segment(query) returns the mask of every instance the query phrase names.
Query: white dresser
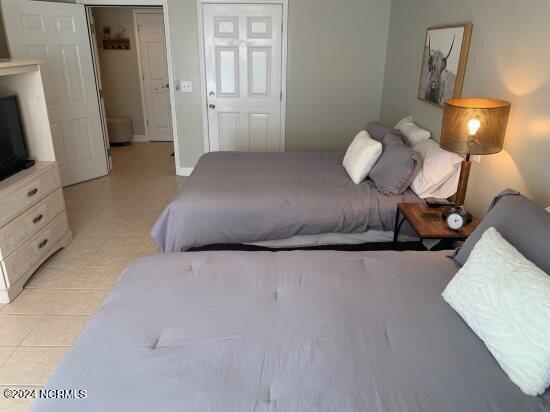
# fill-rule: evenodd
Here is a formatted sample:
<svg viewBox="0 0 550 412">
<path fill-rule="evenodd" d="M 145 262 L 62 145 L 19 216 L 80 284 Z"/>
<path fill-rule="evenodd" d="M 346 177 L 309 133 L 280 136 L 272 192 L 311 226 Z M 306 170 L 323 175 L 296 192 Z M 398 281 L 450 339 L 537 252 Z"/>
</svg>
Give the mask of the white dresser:
<svg viewBox="0 0 550 412">
<path fill-rule="evenodd" d="M 26 146 L 30 159 L 36 160 L 36 165 L 0 181 L 0 303 L 11 302 L 22 290 L 25 283 L 45 260 L 59 249 L 67 246 L 72 240 L 72 235 L 69 229 L 61 185 L 59 168 L 67 167 L 67 154 L 62 150 L 56 155 L 47 107 L 40 67 L 40 60 L 12 60 L 0 59 L 0 97 L 17 96 L 20 116 L 24 132 Z M 74 139 L 72 135 L 63 136 L 62 130 L 56 126 L 56 138 L 67 138 Z"/>
<path fill-rule="evenodd" d="M 22 290 L 25 283 L 42 263 L 50 256 L 61 248 L 65 247 L 72 241 L 72 235 L 69 229 L 63 194 L 60 183 L 60 177 L 56 161 L 38 161 L 35 166 L 20 172 L 0 182 L 0 303 L 7 303 L 12 301 Z"/>
</svg>

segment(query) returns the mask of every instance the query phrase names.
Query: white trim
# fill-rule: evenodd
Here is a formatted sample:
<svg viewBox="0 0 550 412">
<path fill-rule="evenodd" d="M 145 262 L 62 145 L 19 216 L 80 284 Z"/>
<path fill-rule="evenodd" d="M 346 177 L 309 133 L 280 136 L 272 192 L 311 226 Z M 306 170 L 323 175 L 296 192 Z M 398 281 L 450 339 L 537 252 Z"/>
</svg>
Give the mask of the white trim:
<svg viewBox="0 0 550 412">
<path fill-rule="evenodd" d="M 88 7 L 84 7 L 84 9 L 87 21 L 88 35 L 90 42 L 93 69 L 96 82 L 96 91 L 99 108 L 105 153 L 107 160 L 107 174 L 111 173 L 112 169 L 112 159 L 109 153 L 110 145 L 107 124 L 107 117 L 104 103 L 104 99 L 102 96 L 103 87 L 102 78 L 102 74 L 100 64 L 98 46 L 97 28 L 93 14 L 92 9 Z"/>
<path fill-rule="evenodd" d="M 168 66 L 168 74 L 170 87 L 169 89 L 171 109 L 172 119 L 172 134 L 174 149 L 175 166 L 178 171 L 181 167 L 178 134 L 177 112 L 176 107 L 175 80 L 172 56 L 172 52 L 170 32 L 170 25 L 168 4 L 168 0 L 163 0 L 164 23 L 165 31 L 166 54 Z"/>
<path fill-rule="evenodd" d="M 194 169 L 194 167 L 182 167 L 177 169 L 176 170 L 176 174 L 180 176 L 190 176 Z"/>
<path fill-rule="evenodd" d="M 133 135 L 133 140 L 131 141 L 138 142 L 149 142 L 150 140 L 148 136 L 146 135 Z"/>
<path fill-rule="evenodd" d="M 206 80 L 205 48 L 204 43 L 204 33 L 202 5 L 211 3 L 240 4 L 278 4 L 282 5 L 283 11 L 282 19 L 283 25 L 283 31 L 281 41 L 282 53 L 281 60 L 281 89 L 282 95 L 280 121 L 280 150 L 285 152 L 286 146 L 286 118 L 287 78 L 288 20 L 288 0 L 196 0 L 197 4 L 197 13 L 199 52 L 201 87 L 201 94 L 203 133 L 204 153 L 210 152 L 208 120 Z"/>
<path fill-rule="evenodd" d="M 287 37 L 288 29 L 288 0 L 282 0 L 283 12 L 283 21 L 282 40 L 281 38 L 282 46 L 281 77 L 281 90 L 282 94 L 280 120 L 281 118 L 280 141 L 280 151 L 282 152 L 286 151 L 286 113 L 287 91 L 287 67 L 288 35 Z"/>
<path fill-rule="evenodd" d="M 199 53 L 200 75 L 201 101 L 201 108 L 203 132 L 203 140 L 204 152 L 206 153 L 210 152 L 209 131 L 208 120 L 207 103 L 206 70 L 205 57 L 204 34 L 203 21 L 202 4 L 201 0 L 197 0 L 197 20 L 198 26 L 197 34 L 198 32 Z"/>
</svg>

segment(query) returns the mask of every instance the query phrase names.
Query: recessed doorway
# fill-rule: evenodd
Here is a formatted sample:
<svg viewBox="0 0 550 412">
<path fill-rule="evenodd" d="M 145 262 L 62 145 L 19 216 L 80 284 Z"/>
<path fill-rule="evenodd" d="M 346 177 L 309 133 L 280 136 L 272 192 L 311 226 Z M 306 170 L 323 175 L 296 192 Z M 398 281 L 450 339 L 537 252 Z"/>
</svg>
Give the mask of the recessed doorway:
<svg viewBox="0 0 550 412">
<path fill-rule="evenodd" d="M 125 6 L 119 7 L 90 7 L 90 19 L 91 31 L 95 39 L 96 62 L 100 92 L 105 108 L 107 130 L 111 144 L 120 144 L 126 137 L 118 134 L 127 135 L 130 121 L 133 141 L 173 141 L 170 97 L 163 11 L 161 7 L 153 8 L 136 8 Z"/>
</svg>

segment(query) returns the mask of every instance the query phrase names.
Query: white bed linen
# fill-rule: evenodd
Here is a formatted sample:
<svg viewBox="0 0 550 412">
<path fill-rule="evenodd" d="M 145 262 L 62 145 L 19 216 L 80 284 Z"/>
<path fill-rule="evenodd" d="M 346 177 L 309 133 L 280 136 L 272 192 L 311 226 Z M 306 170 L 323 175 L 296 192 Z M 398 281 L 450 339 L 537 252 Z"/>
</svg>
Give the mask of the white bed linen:
<svg viewBox="0 0 550 412">
<path fill-rule="evenodd" d="M 358 233 L 328 233 L 312 235 L 299 235 L 288 238 L 262 242 L 246 243 L 250 245 L 272 248 L 291 248 L 326 245 L 352 245 L 366 243 L 390 242 L 393 241 L 394 231 L 384 231 L 370 230 L 370 231 Z M 418 237 L 406 235 L 399 235 L 398 240 L 402 242 L 411 241 L 419 241 Z"/>
</svg>

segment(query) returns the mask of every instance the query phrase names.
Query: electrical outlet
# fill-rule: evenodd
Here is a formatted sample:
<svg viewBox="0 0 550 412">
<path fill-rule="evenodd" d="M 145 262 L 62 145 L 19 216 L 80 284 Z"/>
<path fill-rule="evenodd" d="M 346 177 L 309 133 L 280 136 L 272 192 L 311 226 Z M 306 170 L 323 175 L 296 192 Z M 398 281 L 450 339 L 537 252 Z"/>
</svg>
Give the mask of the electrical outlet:
<svg viewBox="0 0 550 412">
<path fill-rule="evenodd" d="M 182 80 L 180 83 L 180 88 L 181 92 L 186 93 L 191 93 L 192 91 L 192 81 L 186 81 Z"/>
</svg>

